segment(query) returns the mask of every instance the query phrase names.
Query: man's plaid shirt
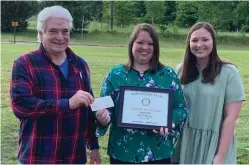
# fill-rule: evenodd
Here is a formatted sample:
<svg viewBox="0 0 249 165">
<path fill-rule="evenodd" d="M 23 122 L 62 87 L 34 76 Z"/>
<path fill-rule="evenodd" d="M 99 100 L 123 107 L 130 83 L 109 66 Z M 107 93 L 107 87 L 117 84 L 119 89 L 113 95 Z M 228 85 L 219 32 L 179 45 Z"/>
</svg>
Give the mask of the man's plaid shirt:
<svg viewBox="0 0 249 165">
<path fill-rule="evenodd" d="M 98 149 L 98 140 L 95 135 L 96 124 L 94 116 L 90 109 L 83 106 L 74 110 L 69 109 L 69 99 L 79 90 L 83 90 L 92 93 L 90 82 L 90 76 L 88 66 L 84 59 L 76 55 L 68 48 L 66 50 L 69 67 L 69 73 L 66 80 L 59 68 L 49 59 L 41 43 L 40 49 L 22 55 L 15 60 L 13 65 L 10 86 L 10 91 L 11 105 L 14 113 L 20 121 L 19 142 L 19 148 L 18 158 L 21 164 L 51 164 L 60 163 L 73 164 L 78 163 L 82 164 L 86 163 L 86 144 L 89 149 Z"/>
</svg>

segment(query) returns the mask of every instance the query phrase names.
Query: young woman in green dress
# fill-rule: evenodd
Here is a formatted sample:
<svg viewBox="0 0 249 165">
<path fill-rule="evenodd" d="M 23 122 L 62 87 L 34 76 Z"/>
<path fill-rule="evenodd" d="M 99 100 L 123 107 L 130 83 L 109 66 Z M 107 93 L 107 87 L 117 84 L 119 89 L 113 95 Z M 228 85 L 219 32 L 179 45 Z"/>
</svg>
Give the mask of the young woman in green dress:
<svg viewBox="0 0 249 165">
<path fill-rule="evenodd" d="M 175 132 L 168 134 L 167 128 L 160 128 L 160 134 L 156 133 L 151 130 L 119 127 L 117 125 L 117 116 L 119 109 L 119 91 L 121 85 L 157 88 L 169 88 L 173 90 L 173 110 L 172 117 L 174 125 L 179 125 L 184 121 L 187 115 L 187 110 L 180 83 L 177 75 L 173 69 L 168 66 L 162 65 L 159 60 L 159 44 L 158 37 L 153 27 L 148 24 L 139 24 L 135 27 L 130 39 L 128 49 L 129 59 L 127 64 L 121 64 L 112 68 L 105 78 L 101 90 L 101 96 L 111 96 L 114 102 L 114 107 L 107 110 L 105 109 L 98 111 L 96 115 L 99 123 L 97 130 L 97 136 L 103 136 L 106 132 L 109 125 L 110 125 L 108 148 L 107 154 L 110 156 L 110 164 L 142 163 L 157 164 L 170 164 L 170 158 L 175 152 L 172 140 L 174 136 L 179 132 Z"/>
<path fill-rule="evenodd" d="M 181 143 L 180 155 L 180 164 L 220 164 L 229 163 L 236 164 L 236 140 L 235 133 L 236 121 L 242 106 L 242 103 L 245 98 L 242 80 L 237 67 L 230 63 L 224 61 L 219 58 L 216 47 L 215 33 L 212 27 L 209 23 L 199 22 L 192 26 L 188 34 L 184 59 L 182 64 L 177 67 L 177 71 L 179 75 L 181 84 L 183 85 L 183 90 L 186 101 L 189 108 L 189 115 L 183 127 L 183 131 Z"/>
</svg>

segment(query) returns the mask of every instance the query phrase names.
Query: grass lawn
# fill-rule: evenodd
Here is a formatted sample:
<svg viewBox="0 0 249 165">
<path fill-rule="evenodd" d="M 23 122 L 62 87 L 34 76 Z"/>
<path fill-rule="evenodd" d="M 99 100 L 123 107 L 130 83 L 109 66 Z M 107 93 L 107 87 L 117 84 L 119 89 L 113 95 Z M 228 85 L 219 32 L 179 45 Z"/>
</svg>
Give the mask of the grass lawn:
<svg viewBox="0 0 249 165">
<path fill-rule="evenodd" d="M 17 45 L 11 44 L 1 44 L 1 61 L 2 66 L 1 75 L 1 121 L 1 164 L 16 164 L 17 162 L 16 157 L 18 148 L 17 143 L 18 145 L 17 137 L 19 126 L 19 120 L 14 116 L 10 107 L 8 91 L 9 87 L 10 74 L 13 61 L 19 55 L 30 50 L 36 49 L 38 45 L 18 44 Z M 100 86 L 105 75 L 112 66 L 123 63 L 127 60 L 127 48 L 94 47 L 72 46 L 71 48 L 78 54 L 85 58 L 90 66 L 92 77 L 92 86 L 96 97 L 98 97 L 100 92 Z M 249 164 L 249 150 L 245 150 L 249 147 L 249 134 L 248 136 L 249 128 L 249 101 L 245 101 L 243 105 L 236 131 L 237 132 L 238 156 L 238 164 Z M 222 58 L 225 58 L 237 65 L 243 79 L 247 100 L 249 97 L 249 79 L 248 68 L 249 54 L 248 50 L 238 50 L 239 48 L 232 50 L 222 49 L 218 52 Z M 170 48 L 165 46 L 161 46 L 161 62 L 174 68 L 175 68 L 177 64 L 181 62 L 184 50 L 181 48 Z M 102 163 L 108 163 L 108 158 L 106 154 L 107 146 L 107 142 L 108 134 L 100 139 Z"/>
<path fill-rule="evenodd" d="M 95 25 L 93 27 L 89 27 L 89 33 L 84 34 L 76 33 L 71 33 L 71 43 L 76 44 L 81 43 L 81 44 L 104 45 L 126 47 L 133 27 L 121 28 L 115 28 L 113 32 L 107 31 L 103 31 L 108 29 L 102 29 L 102 30 L 98 28 L 94 29 Z M 228 35 L 224 36 L 220 31 L 217 35 L 217 42 L 220 46 L 221 49 L 232 50 L 237 50 L 244 49 L 249 50 L 249 37 L 242 37 L 239 33 L 236 35 L 231 32 L 224 33 Z M 187 33 L 186 29 L 180 29 L 179 33 L 173 33 L 167 34 L 163 33 L 159 33 L 160 43 L 160 47 L 169 48 L 184 48 Z M 30 29 L 25 32 L 16 32 L 16 41 L 28 41 L 37 42 L 37 33 L 35 29 Z M 1 40 L 7 42 L 13 43 L 14 39 L 13 33 L 7 33 L 5 32 L 1 34 Z"/>
</svg>

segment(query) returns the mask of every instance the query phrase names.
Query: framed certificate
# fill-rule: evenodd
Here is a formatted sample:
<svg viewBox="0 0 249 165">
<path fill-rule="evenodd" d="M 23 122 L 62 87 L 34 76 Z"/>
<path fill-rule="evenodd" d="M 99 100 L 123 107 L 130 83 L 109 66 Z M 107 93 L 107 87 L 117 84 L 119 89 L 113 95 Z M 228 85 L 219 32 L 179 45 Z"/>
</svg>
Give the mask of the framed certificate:
<svg viewBox="0 0 249 165">
<path fill-rule="evenodd" d="M 125 86 L 120 86 L 120 99 L 118 117 L 118 126 L 122 127 L 135 128 L 150 129 L 154 129 L 158 130 L 162 127 L 167 127 L 170 132 L 172 129 L 172 105 L 173 101 L 172 97 L 174 92 L 170 89 L 151 88 L 147 87 Z"/>
</svg>

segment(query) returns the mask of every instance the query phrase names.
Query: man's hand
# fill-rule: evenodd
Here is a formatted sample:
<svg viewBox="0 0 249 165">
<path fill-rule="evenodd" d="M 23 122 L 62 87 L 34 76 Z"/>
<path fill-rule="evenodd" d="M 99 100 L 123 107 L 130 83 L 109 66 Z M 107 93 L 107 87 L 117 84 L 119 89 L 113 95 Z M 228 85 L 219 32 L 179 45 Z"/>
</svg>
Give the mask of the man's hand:
<svg viewBox="0 0 249 165">
<path fill-rule="evenodd" d="M 101 162 L 100 153 L 99 155 L 99 150 L 97 149 L 93 150 L 91 150 L 90 153 L 90 164 L 100 164 Z"/>
<path fill-rule="evenodd" d="M 78 91 L 77 92 L 77 93 L 72 96 L 69 100 L 69 108 L 71 109 L 75 109 L 83 105 L 85 105 L 87 108 L 94 100 L 94 99 L 90 93 L 80 90 Z"/>
<path fill-rule="evenodd" d="M 96 113 L 96 117 L 98 121 L 101 125 L 106 126 L 108 125 L 110 121 L 110 117 L 109 113 L 107 109 L 102 109 L 100 110 Z"/>
</svg>

